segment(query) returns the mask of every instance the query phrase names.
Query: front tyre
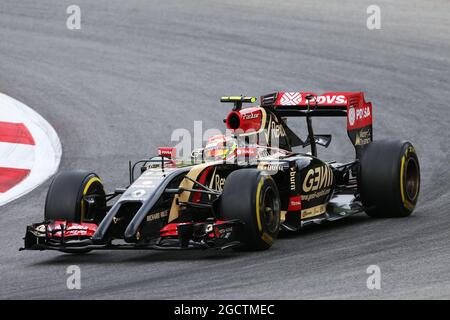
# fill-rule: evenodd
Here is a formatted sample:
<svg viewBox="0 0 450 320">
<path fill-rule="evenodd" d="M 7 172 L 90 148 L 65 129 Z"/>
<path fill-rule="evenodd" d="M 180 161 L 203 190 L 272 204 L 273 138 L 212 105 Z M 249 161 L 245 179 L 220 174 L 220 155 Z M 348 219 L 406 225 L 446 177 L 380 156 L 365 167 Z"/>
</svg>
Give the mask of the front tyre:
<svg viewBox="0 0 450 320">
<path fill-rule="evenodd" d="M 360 190 L 362 203 L 367 208 L 366 213 L 372 217 L 405 217 L 410 215 L 413 211 L 416 205 L 419 194 L 420 186 L 420 168 L 418 158 L 414 148 L 410 142 L 392 141 L 376 141 L 367 145 L 362 153 L 360 161 Z"/>
<path fill-rule="evenodd" d="M 103 185 L 99 177 L 93 173 L 79 170 L 77 171 L 61 172 L 55 176 L 49 188 L 45 204 L 45 220 L 62 220 L 79 223 L 84 222 L 92 222 L 99 223 L 103 217 L 104 213 L 102 210 L 106 205 L 104 198 L 105 193 Z M 96 196 L 95 206 L 91 209 L 85 198 L 87 196 Z"/>
<path fill-rule="evenodd" d="M 273 242 L 277 238 L 280 226 L 280 201 L 278 189 L 276 184 L 272 177 L 264 174 L 260 171 L 256 169 L 241 169 L 233 172 L 227 177 L 221 197 L 220 208 L 220 215 L 225 220 L 230 220 L 237 219 L 243 222 L 243 245 L 240 249 L 251 250 L 265 250 L 272 246 Z"/>
</svg>

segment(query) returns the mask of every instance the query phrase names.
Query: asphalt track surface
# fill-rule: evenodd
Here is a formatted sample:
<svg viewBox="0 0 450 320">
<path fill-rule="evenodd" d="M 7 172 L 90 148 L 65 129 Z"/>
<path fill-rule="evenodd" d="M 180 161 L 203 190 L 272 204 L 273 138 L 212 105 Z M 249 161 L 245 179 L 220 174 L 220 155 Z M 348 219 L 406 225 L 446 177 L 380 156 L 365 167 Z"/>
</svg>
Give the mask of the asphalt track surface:
<svg viewBox="0 0 450 320">
<path fill-rule="evenodd" d="M 411 140 L 419 154 L 422 172 L 422 187 L 418 206 L 413 216 L 405 219 L 373 220 L 362 214 L 328 226 L 312 227 L 302 233 L 283 237 L 269 251 L 256 253 L 166 252 L 95 252 L 81 257 L 51 252 L 18 252 L 26 224 L 41 221 L 48 182 L 24 197 L 0 208 L 0 299 L 134 298 L 159 299 L 257 298 L 270 299 L 450 298 L 450 278 L 449 145 L 450 5 L 449 1 L 376 1 L 381 8 L 382 30 L 366 29 L 366 9 L 373 1 L 285 1 L 281 3 L 248 1 L 76 1 L 82 11 L 82 30 L 66 30 L 66 9 L 73 1 L 29 1 L 1 0 L 0 7 L 0 90 L 32 107 L 49 121 L 59 134 L 63 147 L 61 170 L 83 168 L 95 170 L 110 188 L 127 185 L 127 160 L 141 158 L 170 143 L 171 132 L 176 128 L 193 129 L 193 120 L 203 120 L 203 128 L 221 128 L 229 106 L 220 105 L 218 98 L 224 94 L 258 95 L 276 90 L 309 90 L 319 92 L 338 90 L 363 91 L 374 106 L 374 139 L 401 138 Z M 328 150 L 319 149 L 320 155 L 341 160 L 350 159 L 352 149 L 345 135 L 345 121 L 316 120 L 317 132 L 337 134 Z M 82 272 L 82 290 L 68 290 L 66 286 L 66 267 L 79 264 Z M 382 290 L 368 290 L 366 268 L 373 263 L 381 268 Z M 296 130 L 305 130 L 305 123 L 293 119 L 289 122 Z"/>
</svg>

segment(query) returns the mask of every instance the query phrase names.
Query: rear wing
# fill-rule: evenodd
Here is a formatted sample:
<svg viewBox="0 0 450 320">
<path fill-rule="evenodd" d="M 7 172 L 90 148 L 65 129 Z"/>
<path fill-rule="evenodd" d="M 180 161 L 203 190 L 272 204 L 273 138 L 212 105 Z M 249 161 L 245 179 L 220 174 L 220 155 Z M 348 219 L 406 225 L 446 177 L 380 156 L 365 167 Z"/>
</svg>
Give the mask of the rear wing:
<svg viewBox="0 0 450 320">
<path fill-rule="evenodd" d="M 358 152 L 361 147 L 373 141 L 372 132 L 372 104 L 365 101 L 363 92 L 329 92 L 318 95 L 310 92 L 278 92 L 266 95 L 260 97 L 261 107 L 270 109 L 273 113 L 279 117 L 342 117 L 347 117 L 347 131 L 350 139 Z"/>
</svg>

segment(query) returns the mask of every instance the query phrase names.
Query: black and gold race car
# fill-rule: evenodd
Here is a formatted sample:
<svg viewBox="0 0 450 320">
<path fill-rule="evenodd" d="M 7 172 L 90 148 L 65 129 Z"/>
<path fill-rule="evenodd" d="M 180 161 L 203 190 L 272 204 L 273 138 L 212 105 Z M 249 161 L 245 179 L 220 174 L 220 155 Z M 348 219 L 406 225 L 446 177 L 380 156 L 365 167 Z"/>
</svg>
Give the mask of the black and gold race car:
<svg viewBox="0 0 450 320">
<path fill-rule="evenodd" d="M 190 161 L 178 160 L 175 148 L 159 148 L 159 155 L 130 164 L 130 185 L 107 195 L 100 179 L 95 173 L 83 171 L 62 172 L 56 175 L 49 188 L 45 206 L 44 221 L 27 226 L 24 249 L 41 250 L 57 250 L 65 252 L 85 252 L 95 249 L 223 249 L 232 248 L 248 250 L 268 249 L 275 241 L 280 230 L 296 231 L 307 225 L 336 220 L 365 211 L 370 217 L 407 217 L 414 209 L 418 198 L 420 185 L 420 171 L 418 158 L 412 143 L 399 141 L 372 141 L 372 104 L 365 101 L 363 92 L 334 92 L 318 95 L 307 92 L 278 92 L 262 96 L 259 105 L 243 108 L 243 104 L 257 102 L 253 97 L 223 97 L 220 101 L 234 103 L 233 109 L 225 119 L 228 134 L 211 137 L 204 148 L 192 152 Z M 317 156 L 317 145 L 327 147 L 331 141 L 331 135 L 314 135 L 312 117 L 347 117 L 347 134 L 355 149 L 355 160 L 347 163 L 321 161 Z M 286 124 L 287 117 L 305 117 L 308 134 L 304 142 Z M 310 147 L 310 152 L 304 153 L 293 152 L 292 147 Z M 141 174 L 135 179 L 136 170 Z"/>
</svg>

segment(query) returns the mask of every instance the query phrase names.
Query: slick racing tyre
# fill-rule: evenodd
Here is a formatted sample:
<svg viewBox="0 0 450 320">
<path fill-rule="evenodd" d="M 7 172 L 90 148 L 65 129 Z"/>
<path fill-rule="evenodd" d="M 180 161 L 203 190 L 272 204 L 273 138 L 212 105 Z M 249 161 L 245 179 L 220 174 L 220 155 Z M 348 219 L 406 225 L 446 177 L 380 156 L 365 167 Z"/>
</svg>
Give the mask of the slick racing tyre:
<svg viewBox="0 0 450 320">
<path fill-rule="evenodd" d="M 69 222 L 92 222 L 99 223 L 104 215 L 104 209 L 106 205 L 104 198 L 105 192 L 102 182 L 96 174 L 84 171 L 72 171 L 68 172 L 63 172 L 56 175 L 51 184 L 48 191 L 45 204 L 45 220 L 65 220 Z M 100 195 L 95 200 L 94 204 L 89 206 L 84 197 L 89 195 Z"/>
<path fill-rule="evenodd" d="M 243 230 L 242 234 L 244 245 L 239 249 L 248 250 L 264 250 L 269 248 L 278 235 L 280 224 L 280 201 L 278 189 L 276 184 L 272 177 L 265 175 L 260 171 L 255 169 L 241 169 L 233 172 L 227 177 L 221 197 L 220 208 L 220 213 L 223 220 L 231 220 L 236 219 L 243 222 Z"/>
<path fill-rule="evenodd" d="M 366 213 L 372 217 L 405 217 L 410 215 L 413 211 L 416 205 L 419 194 L 420 186 L 420 170 L 418 158 L 414 148 L 411 143 L 398 141 L 376 141 L 367 145 L 362 152 L 360 162 L 360 190 L 362 203 L 367 208 Z"/>
</svg>

